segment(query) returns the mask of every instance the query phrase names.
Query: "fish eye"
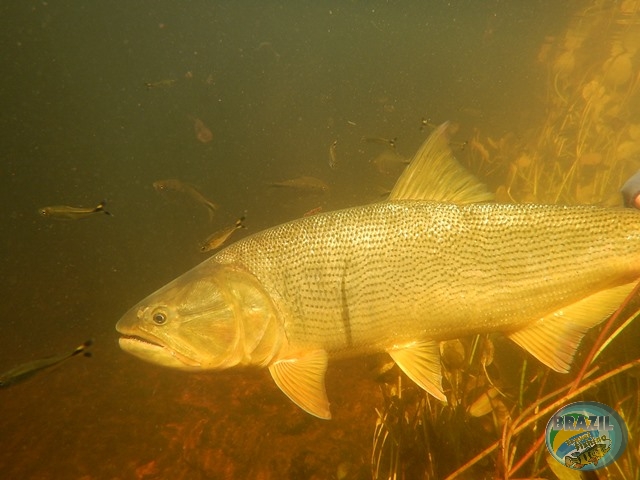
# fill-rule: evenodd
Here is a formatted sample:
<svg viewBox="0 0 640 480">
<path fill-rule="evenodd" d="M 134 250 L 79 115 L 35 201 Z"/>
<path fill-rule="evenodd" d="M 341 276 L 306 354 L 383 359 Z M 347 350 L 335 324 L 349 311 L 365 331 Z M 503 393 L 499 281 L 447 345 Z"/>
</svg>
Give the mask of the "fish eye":
<svg viewBox="0 0 640 480">
<path fill-rule="evenodd" d="M 159 311 L 155 313 L 154 313 L 152 317 L 153 322 L 158 325 L 162 325 L 166 323 L 167 321 L 167 316 L 164 312 L 160 311 Z"/>
</svg>

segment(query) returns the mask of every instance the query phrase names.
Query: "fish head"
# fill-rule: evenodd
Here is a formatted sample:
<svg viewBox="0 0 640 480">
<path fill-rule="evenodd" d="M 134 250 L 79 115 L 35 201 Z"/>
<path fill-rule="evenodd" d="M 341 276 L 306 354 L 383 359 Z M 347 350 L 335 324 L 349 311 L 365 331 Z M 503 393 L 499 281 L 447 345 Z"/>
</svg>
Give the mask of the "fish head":
<svg viewBox="0 0 640 480">
<path fill-rule="evenodd" d="M 267 365 L 279 350 L 284 335 L 278 322 L 273 303 L 256 278 L 244 269 L 231 265 L 221 265 L 212 257 L 149 296 L 125 313 L 115 327 L 121 335 L 119 342 L 122 349 L 146 361 L 164 366 L 186 370 L 200 370 L 223 369 L 238 365 Z"/>
<path fill-rule="evenodd" d="M 167 190 L 168 188 L 167 182 L 163 180 L 153 181 L 152 185 L 155 190 L 159 192 L 163 192 Z"/>
</svg>

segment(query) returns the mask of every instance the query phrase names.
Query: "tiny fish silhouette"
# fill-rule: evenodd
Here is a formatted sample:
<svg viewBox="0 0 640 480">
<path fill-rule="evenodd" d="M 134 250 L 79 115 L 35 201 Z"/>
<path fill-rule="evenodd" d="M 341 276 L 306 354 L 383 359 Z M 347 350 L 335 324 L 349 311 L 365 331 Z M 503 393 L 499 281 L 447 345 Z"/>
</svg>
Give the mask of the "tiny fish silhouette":
<svg viewBox="0 0 640 480">
<path fill-rule="evenodd" d="M 194 129 L 197 140 L 205 144 L 211 142 L 213 139 L 213 134 L 210 129 L 206 126 L 202 120 L 196 117 L 190 117 L 194 123 Z"/>
</svg>

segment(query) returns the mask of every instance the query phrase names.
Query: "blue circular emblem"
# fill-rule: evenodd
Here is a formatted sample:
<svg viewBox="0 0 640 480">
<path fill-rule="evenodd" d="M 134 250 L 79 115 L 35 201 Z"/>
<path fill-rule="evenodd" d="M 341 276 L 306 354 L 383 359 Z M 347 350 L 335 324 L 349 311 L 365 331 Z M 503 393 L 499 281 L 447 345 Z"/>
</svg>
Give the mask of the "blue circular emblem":
<svg viewBox="0 0 640 480">
<path fill-rule="evenodd" d="M 586 471 L 600 469 L 617 460 L 624 451 L 628 440 L 628 434 L 626 426 L 620 415 L 608 406 L 597 402 L 576 402 L 563 407 L 551 417 L 546 427 L 546 446 L 553 457 L 567 468 Z"/>
</svg>

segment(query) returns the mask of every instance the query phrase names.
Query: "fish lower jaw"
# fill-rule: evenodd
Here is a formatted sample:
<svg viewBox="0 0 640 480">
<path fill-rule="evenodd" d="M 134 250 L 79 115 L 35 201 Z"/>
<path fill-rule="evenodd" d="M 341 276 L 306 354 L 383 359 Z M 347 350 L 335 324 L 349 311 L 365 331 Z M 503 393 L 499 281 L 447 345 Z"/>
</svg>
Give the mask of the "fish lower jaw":
<svg viewBox="0 0 640 480">
<path fill-rule="evenodd" d="M 137 336 L 128 335 L 124 335 L 119 338 L 119 344 L 121 349 L 145 361 L 167 367 L 185 370 L 200 370 L 200 364 L 162 345 L 150 341 Z"/>
<path fill-rule="evenodd" d="M 166 348 L 157 343 L 150 341 L 138 336 L 134 335 L 122 334 L 119 339 L 119 343 L 121 347 L 125 350 L 136 349 L 140 348 L 157 349 L 162 349 Z"/>
</svg>

